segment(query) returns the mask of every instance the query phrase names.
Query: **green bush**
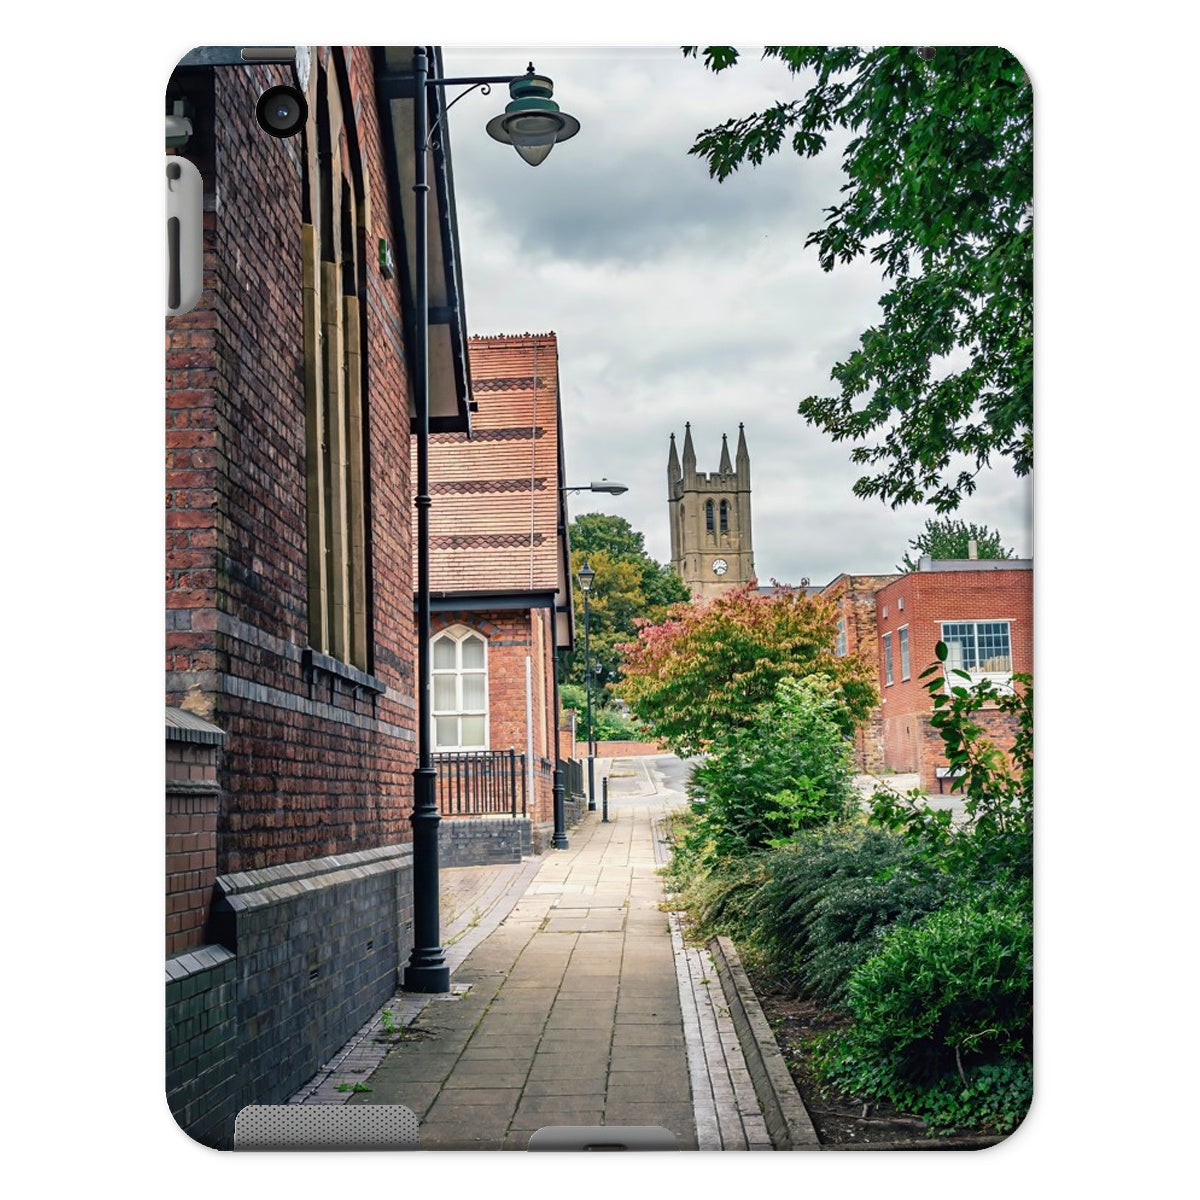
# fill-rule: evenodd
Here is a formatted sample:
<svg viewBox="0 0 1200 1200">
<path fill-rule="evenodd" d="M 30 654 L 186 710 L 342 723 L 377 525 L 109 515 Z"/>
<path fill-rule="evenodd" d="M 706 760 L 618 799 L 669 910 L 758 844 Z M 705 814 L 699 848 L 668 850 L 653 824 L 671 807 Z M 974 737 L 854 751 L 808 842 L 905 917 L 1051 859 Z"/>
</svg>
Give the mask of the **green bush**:
<svg viewBox="0 0 1200 1200">
<path fill-rule="evenodd" d="M 700 937 L 722 934 L 735 940 L 748 966 L 773 985 L 814 997 L 835 1008 L 844 1005 L 846 984 L 852 969 L 878 951 L 883 932 L 897 924 L 911 924 L 938 906 L 946 892 L 945 881 L 913 871 L 914 850 L 899 837 L 859 823 L 803 833 L 785 847 L 718 861 L 704 869 L 685 858 L 673 858 L 672 877 Z M 678 823 L 685 826 L 696 819 L 689 815 Z"/>
<path fill-rule="evenodd" d="M 592 718 L 594 729 L 593 739 L 597 741 L 636 741 L 646 737 L 645 727 L 628 715 L 621 709 L 607 701 L 605 693 L 594 690 L 592 697 Z M 587 701 L 585 688 L 581 685 L 565 683 L 560 686 L 560 698 L 563 709 L 577 713 L 576 734 L 577 741 L 584 742 L 588 741 Z"/>
<path fill-rule="evenodd" d="M 911 923 L 938 906 L 946 890 L 939 882 L 912 871 L 913 850 L 898 837 L 858 825 L 802 835 L 793 845 L 768 856 L 766 867 L 767 878 L 754 898 L 758 920 L 754 936 L 781 979 L 789 982 L 795 990 L 837 1007 L 843 1003 L 850 971 L 877 951 L 882 933 L 897 923 Z"/>
<path fill-rule="evenodd" d="M 853 1027 L 830 1038 L 816 1062 L 828 1085 L 848 1094 L 885 1099 L 917 1115 L 944 1122 L 953 1107 L 964 1124 L 1011 1128 L 1013 1072 L 1023 1080 L 1029 1074 L 1015 1065 L 1029 1063 L 1032 1035 L 1032 923 L 1027 896 L 1017 893 L 998 893 L 989 900 L 935 911 L 911 927 L 895 927 L 884 936 L 878 953 L 852 971 L 846 991 Z M 963 1104 L 974 1114 L 968 1122 Z"/>
<path fill-rule="evenodd" d="M 853 754 L 836 718 L 838 703 L 822 680 L 781 680 L 773 700 L 758 709 L 752 725 L 728 729 L 717 738 L 706 760 L 692 774 L 693 808 L 699 818 L 680 845 L 680 853 L 708 860 L 734 856 L 786 843 L 799 831 L 846 819 L 858 806 L 853 784 Z"/>
</svg>

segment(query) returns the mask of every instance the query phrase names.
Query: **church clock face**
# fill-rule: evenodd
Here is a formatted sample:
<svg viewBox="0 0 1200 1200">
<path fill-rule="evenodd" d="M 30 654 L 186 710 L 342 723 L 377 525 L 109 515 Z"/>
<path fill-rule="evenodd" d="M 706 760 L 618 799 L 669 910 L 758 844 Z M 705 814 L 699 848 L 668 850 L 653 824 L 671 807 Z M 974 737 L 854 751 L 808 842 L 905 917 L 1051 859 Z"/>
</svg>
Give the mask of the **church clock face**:
<svg viewBox="0 0 1200 1200">
<path fill-rule="evenodd" d="M 712 564 L 712 571 L 718 576 L 722 576 L 728 571 L 728 564 L 724 558 L 716 558 Z"/>
</svg>

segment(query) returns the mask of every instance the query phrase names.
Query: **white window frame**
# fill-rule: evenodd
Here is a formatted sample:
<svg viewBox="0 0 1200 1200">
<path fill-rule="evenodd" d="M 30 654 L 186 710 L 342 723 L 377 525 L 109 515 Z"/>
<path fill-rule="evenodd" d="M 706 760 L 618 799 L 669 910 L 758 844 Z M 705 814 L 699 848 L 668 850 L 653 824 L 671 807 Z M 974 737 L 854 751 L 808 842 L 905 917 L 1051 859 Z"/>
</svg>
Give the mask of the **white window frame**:
<svg viewBox="0 0 1200 1200">
<path fill-rule="evenodd" d="M 837 656 L 842 657 L 846 656 L 848 652 L 848 647 L 846 621 L 844 617 L 837 619 L 836 630 L 836 635 L 835 652 Z"/>
<path fill-rule="evenodd" d="M 900 655 L 900 661 L 901 681 L 908 681 L 911 677 L 910 648 L 909 625 L 904 625 L 897 630 Z"/>
<path fill-rule="evenodd" d="M 431 717 L 433 724 L 432 737 L 435 752 L 452 752 L 462 750 L 486 750 L 490 748 L 490 692 L 488 639 L 478 631 L 464 625 L 454 625 L 440 631 L 431 639 L 430 656 L 432 680 L 431 687 Z M 483 677 L 484 708 L 465 708 L 463 702 L 463 679 L 467 675 Z M 436 679 L 454 677 L 456 707 L 452 709 L 436 707 Z M 484 656 L 482 668 L 464 668 L 462 661 L 463 644 L 474 639 L 482 643 Z M 462 741 L 462 718 L 483 717 L 483 740 L 479 743 Z M 452 669 L 436 667 L 436 645 L 445 640 L 455 645 L 455 665 Z M 456 718 L 458 737 L 454 744 L 440 742 L 438 738 L 438 721 Z"/>
<path fill-rule="evenodd" d="M 966 620 L 943 620 L 939 625 L 941 641 L 947 645 L 948 650 L 952 649 L 952 643 L 947 641 L 946 632 L 948 627 L 970 626 L 972 632 L 974 661 L 979 662 L 979 626 L 1004 626 L 1007 646 L 1008 670 L 984 670 L 964 665 L 964 661 L 954 662 L 952 652 L 947 658 L 945 665 L 945 674 L 948 686 L 963 686 L 963 678 L 957 671 L 965 671 L 970 679 L 970 686 L 974 687 L 985 681 L 990 682 L 1002 690 L 1011 688 L 1013 652 L 1011 620 L 1000 618 Z"/>
<path fill-rule="evenodd" d="M 894 682 L 894 676 L 892 646 L 892 634 L 889 632 L 882 635 L 882 646 L 884 662 L 885 686 L 892 686 Z"/>
</svg>

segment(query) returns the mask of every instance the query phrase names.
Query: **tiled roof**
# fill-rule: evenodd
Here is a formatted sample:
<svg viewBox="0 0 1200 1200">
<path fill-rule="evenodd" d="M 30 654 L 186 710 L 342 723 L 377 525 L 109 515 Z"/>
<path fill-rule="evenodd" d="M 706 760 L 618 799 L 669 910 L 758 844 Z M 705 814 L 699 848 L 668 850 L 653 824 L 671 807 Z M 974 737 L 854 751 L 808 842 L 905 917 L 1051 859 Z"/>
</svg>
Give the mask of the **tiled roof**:
<svg viewBox="0 0 1200 1200">
<path fill-rule="evenodd" d="M 561 583 L 557 524 L 559 493 L 559 451 L 557 345 L 554 333 L 470 338 L 468 348 L 473 397 L 479 405 L 472 418 L 472 434 L 432 434 L 430 440 L 430 584 L 432 592 L 555 591 Z"/>
</svg>

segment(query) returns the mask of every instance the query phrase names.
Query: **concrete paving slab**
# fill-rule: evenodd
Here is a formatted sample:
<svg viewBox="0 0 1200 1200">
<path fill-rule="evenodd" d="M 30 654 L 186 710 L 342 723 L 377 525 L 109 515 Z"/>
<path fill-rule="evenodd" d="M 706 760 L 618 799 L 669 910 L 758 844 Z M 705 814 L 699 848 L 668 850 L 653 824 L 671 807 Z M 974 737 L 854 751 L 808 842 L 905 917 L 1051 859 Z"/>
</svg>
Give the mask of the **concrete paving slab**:
<svg viewBox="0 0 1200 1200">
<path fill-rule="evenodd" d="M 380 1048 L 371 1040 L 380 1023 L 370 1021 L 334 1063 L 366 1080 L 372 1092 L 353 1095 L 352 1103 L 406 1103 L 421 1119 L 421 1145 L 430 1149 L 525 1149 L 532 1133 L 546 1125 L 664 1125 L 689 1149 L 760 1148 L 770 1144 L 728 1014 L 711 993 L 715 972 L 702 951 L 684 946 L 676 920 L 663 910 L 661 868 L 670 854 L 665 829 L 670 812 L 684 805 L 686 766 L 670 756 L 596 763 L 610 781 L 608 824 L 591 812 L 569 835 L 570 846 L 518 864 L 442 871 L 442 926 L 458 1001 L 399 994 L 388 1007 L 413 1039 Z M 328 1072 L 293 1100 L 310 1104 L 331 1095 Z"/>
</svg>

